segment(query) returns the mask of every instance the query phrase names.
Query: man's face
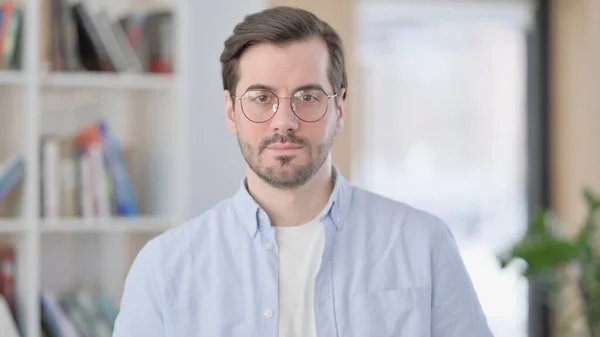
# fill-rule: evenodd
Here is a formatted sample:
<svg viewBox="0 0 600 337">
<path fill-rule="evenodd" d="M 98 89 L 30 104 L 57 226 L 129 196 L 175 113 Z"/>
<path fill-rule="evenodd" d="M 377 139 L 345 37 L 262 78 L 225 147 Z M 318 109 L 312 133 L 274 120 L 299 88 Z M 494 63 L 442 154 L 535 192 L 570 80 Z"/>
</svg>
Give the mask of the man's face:
<svg viewBox="0 0 600 337">
<path fill-rule="evenodd" d="M 335 136 L 343 125 L 343 91 L 333 98 L 329 99 L 316 89 L 321 88 L 325 94 L 330 96 L 334 94 L 328 75 L 329 61 L 327 46 L 322 39 L 314 38 L 281 46 L 263 43 L 249 47 L 241 56 L 238 69 L 239 80 L 233 96 L 244 96 L 231 102 L 230 92 L 225 91 L 225 101 L 228 129 L 237 135 L 241 150 L 249 167 L 262 179 L 273 187 L 282 188 L 292 188 L 303 185 L 320 169 L 328 157 Z M 307 117 L 301 119 L 293 112 L 292 105 L 300 117 Z M 310 117 L 323 115 L 320 119 Z M 280 97 L 279 101 L 271 92 Z M 267 120 L 261 123 L 255 122 Z"/>
</svg>

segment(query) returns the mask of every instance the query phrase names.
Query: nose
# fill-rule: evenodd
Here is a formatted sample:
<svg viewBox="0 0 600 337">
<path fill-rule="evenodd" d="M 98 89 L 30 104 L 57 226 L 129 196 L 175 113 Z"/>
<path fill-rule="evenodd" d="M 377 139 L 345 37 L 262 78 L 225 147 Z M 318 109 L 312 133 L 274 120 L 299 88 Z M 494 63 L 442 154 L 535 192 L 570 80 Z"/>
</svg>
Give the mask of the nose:
<svg viewBox="0 0 600 337">
<path fill-rule="evenodd" d="M 274 132 L 281 133 L 292 133 L 298 130 L 299 121 L 294 113 L 291 108 L 290 102 L 288 98 L 281 98 L 279 102 L 275 116 L 271 119 L 271 126 Z"/>
</svg>

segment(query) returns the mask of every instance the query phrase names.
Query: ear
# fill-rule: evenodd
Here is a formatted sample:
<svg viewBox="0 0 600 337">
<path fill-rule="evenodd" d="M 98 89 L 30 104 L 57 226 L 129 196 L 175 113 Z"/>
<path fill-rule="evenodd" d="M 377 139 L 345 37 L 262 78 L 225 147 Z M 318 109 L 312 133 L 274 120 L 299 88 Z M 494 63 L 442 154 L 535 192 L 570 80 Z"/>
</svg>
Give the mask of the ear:
<svg viewBox="0 0 600 337">
<path fill-rule="evenodd" d="M 232 134 L 237 134 L 238 130 L 237 129 L 237 125 L 235 119 L 235 104 L 236 100 L 232 98 L 231 94 L 229 90 L 224 90 L 224 97 L 225 115 L 226 119 L 227 127 Z"/>
<path fill-rule="evenodd" d="M 336 107 L 337 105 L 336 127 L 336 131 L 339 131 L 338 132 L 342 130 L 344 125 L 345 109 L 345 99 L 343 98 L 345 93 L 345 88 L 341 88 L 338 94 L 335 98 L 337 102 Z"/>
</svg>

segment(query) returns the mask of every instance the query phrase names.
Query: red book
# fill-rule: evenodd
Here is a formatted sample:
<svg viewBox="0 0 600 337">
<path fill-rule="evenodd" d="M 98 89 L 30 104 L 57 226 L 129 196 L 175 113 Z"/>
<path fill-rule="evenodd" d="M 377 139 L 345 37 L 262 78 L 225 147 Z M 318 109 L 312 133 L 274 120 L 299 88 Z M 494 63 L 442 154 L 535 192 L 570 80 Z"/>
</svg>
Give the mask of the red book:
<svg viewBox="0 0 600 337">
<path fill-rule="evenodd" d="M 0 292 L 6 299 L 11 310 L 14 316 L 16 313 L 16 305 L 15 282 L 15 274 L 14 270 L 15 262 L 15 255 L 14 248 L 10 246 L 4 246 L 0 248 Z"/>
</svg>

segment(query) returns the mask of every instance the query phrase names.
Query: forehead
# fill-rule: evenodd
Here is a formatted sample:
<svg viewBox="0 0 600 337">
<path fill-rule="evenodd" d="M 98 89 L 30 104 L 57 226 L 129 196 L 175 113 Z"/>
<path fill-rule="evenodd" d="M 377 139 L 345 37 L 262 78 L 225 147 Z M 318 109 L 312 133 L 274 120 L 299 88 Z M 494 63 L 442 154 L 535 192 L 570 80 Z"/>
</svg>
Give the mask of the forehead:
<svg viewBox="0 0 600 337">
<path fill-rule="evenodd" d="M 239 79 L 236 92 L 243 93 L 249 86 L 258 84 L 270 86 L 281 92 L 288 92 L 306 84 L 320 84 L 325 90 L 330 91 L 331 87 L 328 76 L 329 62 L 329 56 L 327 47 L 324 41 L 318 37 L 282 45 L 263 43 L 251 46 L 241 56 L 238 69 Z"/>
</svg>

